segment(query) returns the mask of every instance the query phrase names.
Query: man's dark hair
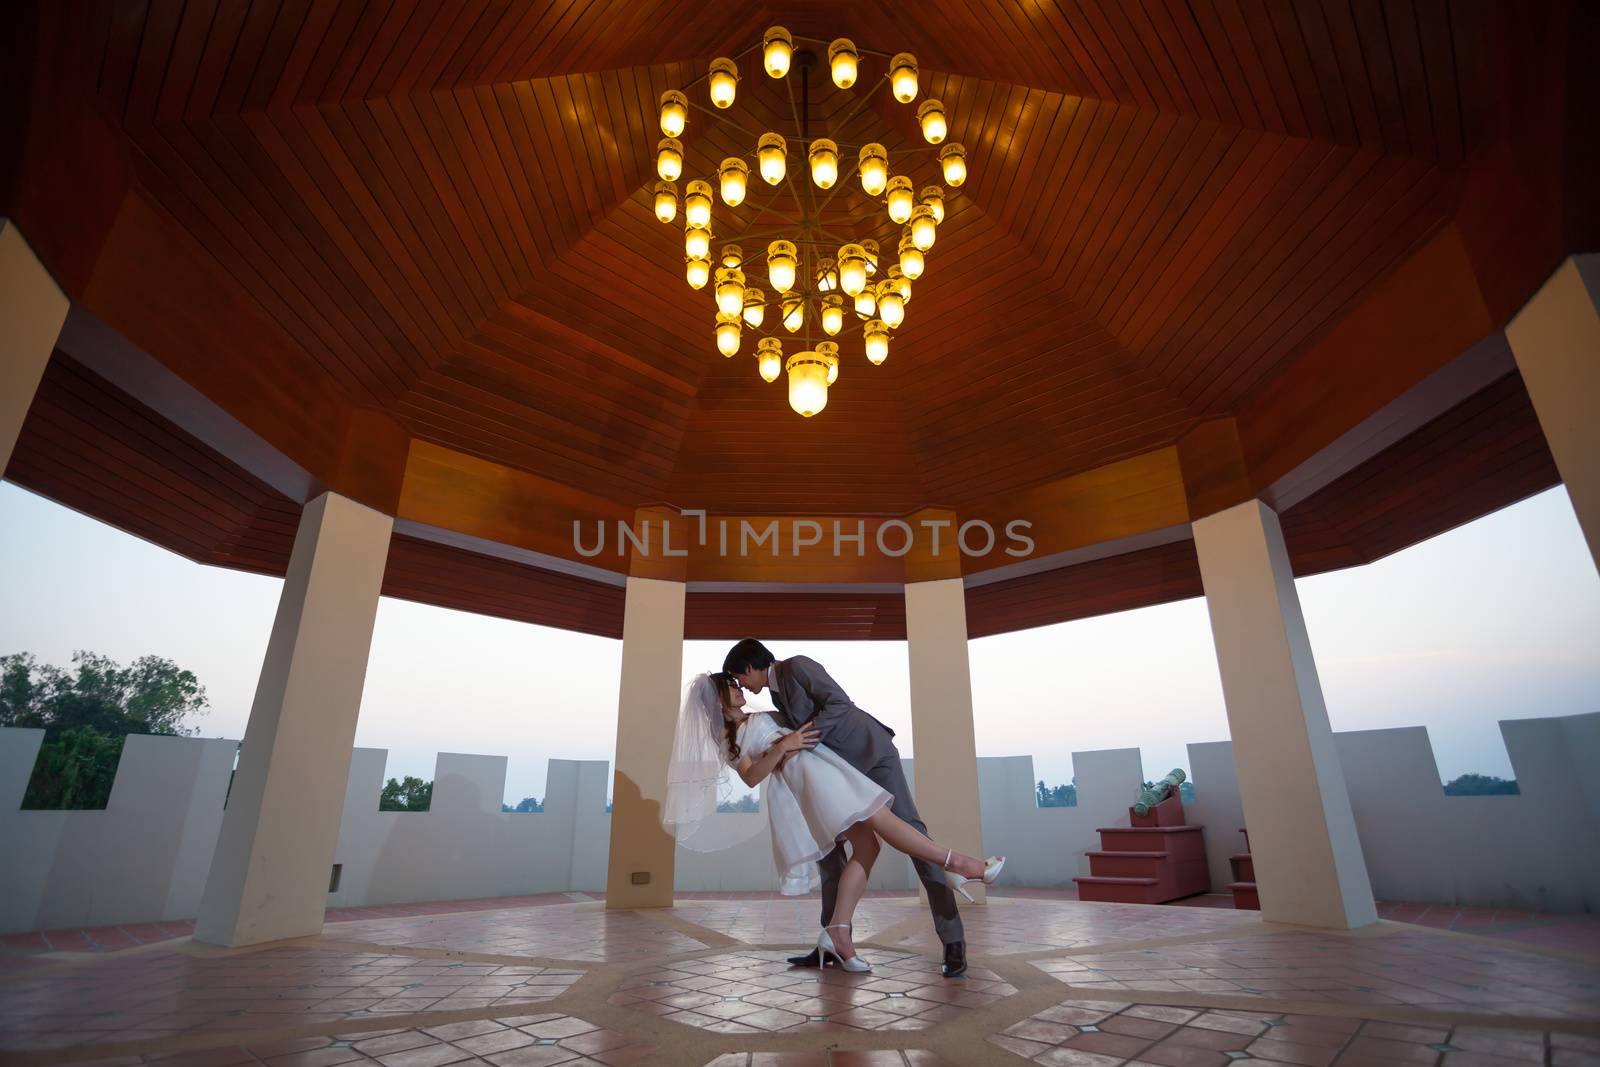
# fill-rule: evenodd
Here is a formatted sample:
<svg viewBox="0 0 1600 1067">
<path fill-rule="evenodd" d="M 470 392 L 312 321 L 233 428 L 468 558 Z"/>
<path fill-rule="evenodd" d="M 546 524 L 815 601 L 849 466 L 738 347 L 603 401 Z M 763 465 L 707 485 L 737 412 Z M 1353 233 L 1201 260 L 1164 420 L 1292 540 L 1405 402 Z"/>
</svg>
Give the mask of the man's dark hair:
<svg viewBox="0 0 1600 1067">
<path fill-rule="evenodd" d="M 774 663 L 775 657 L 762 643 L 752 638 L 747 638 L 738 642 L 726 656 L 723 665 L 724 672 L 735 675 L 742 674 L 752 669 L 765 669 Z"/>
</svg>

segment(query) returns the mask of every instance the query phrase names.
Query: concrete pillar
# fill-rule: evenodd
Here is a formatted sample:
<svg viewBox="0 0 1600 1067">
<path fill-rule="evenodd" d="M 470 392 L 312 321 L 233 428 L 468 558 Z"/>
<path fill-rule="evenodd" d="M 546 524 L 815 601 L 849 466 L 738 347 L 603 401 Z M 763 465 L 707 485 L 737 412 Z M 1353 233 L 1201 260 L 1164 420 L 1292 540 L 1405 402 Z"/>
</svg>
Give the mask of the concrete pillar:
<svg viewBox="0 0 1600 1067">
<path fill-rule="evenodd" d="M 0 476 L 4 473 L 69 308 L 69 302 L 23 238 L 14 222 L 0 217 Z"/>
<path fill-rule="evenodd" d="M 906 583 L 905 600 L 916 781 L 916 803 L 933 839 L 944 845 L 972 855 L 983 856 L 975 735 L 963 582 L 959 577 Z M 968 886 L 974 897 L 983 902 L 982 889 Z"/>
<path fill-rule="evenodd" d="M 234 947 L 321 932 L 376 611 L 394 519 L 328 491 L 304 507 L 224 818 L 198 914 L 196 940 Z"/>
<path fill-rule="evenodd" d="M 1600 419 L 1600 316 L 1600 253 L 1569 256 L 1507 326 L 1506 336 L 1596 565 L 1600 569 Z"/>
<path fill-rule="evenodd" d="M 1237 769 L 1237 776 L 1265 919 L 1337 929 L 1365 926 L 1377 920 L 1371 887 L 1278 517 L 1259 500 L 1251 500 L 1194 522 L 1193 533 L 1210 615 Z M 1232 833 L 1235 827 L 1215 827 L 1215 833 Z"/>
<path fill-rule="evenodd" d="M 683 695 L 683 650 L 686 589 L 684 582 L 631 576 L 627 579 L 606 908 L 671 907 L 673 900 L 675 839 L 660 825 L 669 758 Z"/>
</svg>

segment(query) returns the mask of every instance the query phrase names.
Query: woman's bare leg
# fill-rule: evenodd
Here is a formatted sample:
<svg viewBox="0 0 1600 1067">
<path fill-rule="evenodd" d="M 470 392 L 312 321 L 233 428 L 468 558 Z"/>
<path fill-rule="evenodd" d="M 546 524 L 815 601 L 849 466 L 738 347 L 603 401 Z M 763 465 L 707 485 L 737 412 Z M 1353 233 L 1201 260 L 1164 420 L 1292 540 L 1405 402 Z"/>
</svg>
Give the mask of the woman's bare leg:
<svg viewBox="0 0 1600 1067">
<path fill-rule="evenodd" d="M 828 932 L 842 955 L 849 959 L 855 955 L 851 930 L 840 926 L 851 922 L 857 905 L 864 895 L 868 878 L 880 850 L 878 838 L 865 821 L 854 825 L 843 833 L 851 848 L 851 855 L 839 880 L 832 922 Z"/>
<path fill-rule="evenodd" d="M 947 849 L 939 845 L 898 817 L 887 805 L 866 820 L 866 824 L 889 846 L 914 858 L 928 860 L 940 865 L 945 865 Z M 981 877 L 987 865 L 981 860 L 955 851 L 950 858 L 948 870 L 969 877 Z"/>
</svg>

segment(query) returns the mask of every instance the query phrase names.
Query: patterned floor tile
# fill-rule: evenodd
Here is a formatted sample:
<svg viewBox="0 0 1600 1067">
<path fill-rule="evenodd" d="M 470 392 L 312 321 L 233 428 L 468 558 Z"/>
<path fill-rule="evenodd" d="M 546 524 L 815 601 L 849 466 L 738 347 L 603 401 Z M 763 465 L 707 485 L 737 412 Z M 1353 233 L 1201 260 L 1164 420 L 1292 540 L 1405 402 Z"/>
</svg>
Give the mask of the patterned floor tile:
<svg viewBox="0 0 1600 1067">
<path fill-rule="evenodd" d="M 874 950 L 862 953 L 874 966 L 871 974 L 847 974 L 831 968 L 825 971 L 789 967 L 781 952 L 732 952 L 643 971 L 622 982 L 609 1002 L 686 1025 L 722 1033 L 780 1033 L 841 1027 L 871 1031 L 921 1029 L 960 1017 L 970 1009 L 988 1005 L 1017 991 L 991 971 L 976 967 L 960 982 L 941 978 L 938 961 L 922 955 Z"/>
</svg>

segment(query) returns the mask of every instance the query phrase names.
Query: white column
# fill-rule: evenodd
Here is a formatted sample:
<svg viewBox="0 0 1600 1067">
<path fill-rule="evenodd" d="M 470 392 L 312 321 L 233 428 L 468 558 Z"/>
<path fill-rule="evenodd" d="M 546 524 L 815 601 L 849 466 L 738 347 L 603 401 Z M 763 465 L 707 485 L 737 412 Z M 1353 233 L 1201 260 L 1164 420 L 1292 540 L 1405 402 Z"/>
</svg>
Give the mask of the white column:
<svg viewBox="0 0 1600 1067">
<path fill-rule="evenodd" d="M 308 504 L 303 511 L 221 830 L 199 910 L 195 939 L 221 945 L 246 945 L 321 932 L 378 601 L 394 519 L 328 491 Z"/>
<path fill-rule="evenodd" d="M 1237 776 L 1265 919 L 1338 929 L 1365 926 L 1377 920 L 1372 891 L 1278 517 L 1260 501 L 1252 500 L 1194 522 L 1193 533 L 1211 620 L 1237 769 Z M 1232 833 L 1235 827 L 1214 827 L 1214 833 Z"/>
<path fill-rule="evenodd" d="M 934 841 L 970 855 L 983 856 L 971 680 L 963 582 L 958 578 L 906 583 L 905 598 L 916 787 L 916 805 Z M 969 891 L 982 903 L 981 889 L 969 885 Z"/>
<path fill-rule="evenodd" d="M 27 244 L 12 220 L 0 218 L 0 476 L 4 473 L 69 308 L 70 303 Z"/>
<path fill-rule="evenodd" d="M 668 762 L 683 694 L 683 651 L 686 587 L 683 582 L 630 576 L 627 581 L 606 904 L 607 908 L 671 907 L 673 899 L 675 841 L 660 823 L 665 794 Z"/>
<path fill-rule="evenodd" d="M 1570 256 L 1506 327 L 1506 336 L 1596 565 L 1600 568 L 1600 418 L 1600 317 L 1600 253 Z"/>
</svg>

